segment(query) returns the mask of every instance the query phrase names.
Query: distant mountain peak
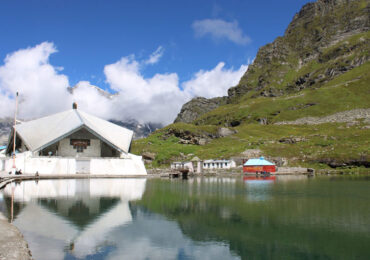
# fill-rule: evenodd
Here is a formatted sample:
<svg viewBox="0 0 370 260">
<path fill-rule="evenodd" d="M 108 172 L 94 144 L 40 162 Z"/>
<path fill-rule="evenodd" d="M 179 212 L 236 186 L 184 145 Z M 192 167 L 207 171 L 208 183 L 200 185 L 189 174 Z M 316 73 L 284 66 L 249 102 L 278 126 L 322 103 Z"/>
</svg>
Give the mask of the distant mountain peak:
<svg viewBox="0 0 370 260">
<path fill-rule="evenodd" d="M 68 87 L 67 90 L 72 94 L 79 88 L 84 87 L 91 88 L 97 91 L 100 95 L 105 97 L 109 99 L 113 99 L 114 97 L 118 95 L 118 93 L 115 93 L 113 94 L 97 86 L 89 84 L 85 84 L 81 85 L 78 84 L 72 87 Z"/>
</svg>

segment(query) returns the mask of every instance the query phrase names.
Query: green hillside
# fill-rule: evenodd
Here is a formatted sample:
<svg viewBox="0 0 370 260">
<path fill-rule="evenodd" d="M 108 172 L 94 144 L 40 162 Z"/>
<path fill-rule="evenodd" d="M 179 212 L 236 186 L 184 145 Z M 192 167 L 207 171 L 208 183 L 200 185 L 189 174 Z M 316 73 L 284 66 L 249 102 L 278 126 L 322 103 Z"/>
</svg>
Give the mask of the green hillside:
<svg viewBox="0 0 370 260">
<path fill-rule="evenodd" d="M 203 159 L 228 158 L 232 156 L 238 156 L 247 149 L 260 149 L 264 155 L 273 159 L 283 158 L 292 166 L 308 166 L 316 168 L 335 167 L 369 167 L 370 113 L 370 34 L 369 29 L 370 5 L 369 1 L 320 1 L 305 5 L 292 21 L 283 37 L 279 37 L 272 43 L 261 47 L 254 62 L 248 69 L 238 85 L 229 89 L 227 101 L 211 111 L 201 114 L 190 123 L 175 123 L 155 132 L 147 138 L 135 141 L 132 146 L 132 152 L 138 154 L 149 152 L 157 154 L 151 166 L 168 165 L 171 161 L 187 159 L 186 155 L 195 155 Z M 219 135 L 220 127 L 227 127 L 236 133 L 227 136 Z M 191 103 L 185 107 L 191 110 Z"/>
</svg>

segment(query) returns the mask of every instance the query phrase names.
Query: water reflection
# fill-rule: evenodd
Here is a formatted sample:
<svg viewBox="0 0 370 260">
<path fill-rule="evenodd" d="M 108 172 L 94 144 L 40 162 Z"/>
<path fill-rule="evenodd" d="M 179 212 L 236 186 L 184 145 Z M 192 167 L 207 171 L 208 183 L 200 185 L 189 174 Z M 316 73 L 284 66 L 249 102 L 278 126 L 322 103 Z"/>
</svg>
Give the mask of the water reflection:
<svg viewBox="0 0 370 260">
<path fill-rule="evenodd" d="M 317 178 L 309 179 L 304 176 L 278 176 L 274 179 L 232 178 L 193 178 L 188 180 L 148 179 L 110 179 L 34 181 L 8 185 L 0 199 L 0 210 L 10 215 L 12 190 L 14 189 L 14 222 L 25 235 L 35 259 L 250 259 L 322 259 L 370 259 L 368 248 L 370 241 L 370 195 L 369 182 L 361 179 L 334 181 L 328 178 Z"/>
<path fill-rule="evenodd" d="M 141 206 L 132 205 L 132 201 L 140 200 L 144 193 L 146 185 L 146 179 L 86 179 L 84 180 L 56 180 L 28 181 L 9 185 L 3 190 L 4 202 L 4 211 L 6 214 L 13 205 L 14 207 L 14 224 L 21 230 L 29 244 L 34 259 L 148 259 L 205 259 L 209 258 L 218 259 L 239 259 L 230 252 L 228 245 L 220 242 L 201 242 L 197 243 L 184 235 L 177 223 L 157 214 L 151 213 Z M 14 205 L 10 202 L 14 191 Z"/>
<path fill-rule="evenodd" d="M 84 180 L 45 180 L 37 182 L 30 181 L 9 185 L 4 189 L 4 196 L 8 202 L 14 189 L 15 212 L 16 216 L 14 223 L 24 234 L 36 259 L 63 259 L 66 251 L 71 255 L 82 258 L 95 253 L 109 241 L 109 233 L 115 228 L 132 222 L 132 217 L 129 207 L 129 201 L 140 199 L 145 191 L 146 179 L 119 179 L 115 180 L 107 179 Z"/>
</svg>

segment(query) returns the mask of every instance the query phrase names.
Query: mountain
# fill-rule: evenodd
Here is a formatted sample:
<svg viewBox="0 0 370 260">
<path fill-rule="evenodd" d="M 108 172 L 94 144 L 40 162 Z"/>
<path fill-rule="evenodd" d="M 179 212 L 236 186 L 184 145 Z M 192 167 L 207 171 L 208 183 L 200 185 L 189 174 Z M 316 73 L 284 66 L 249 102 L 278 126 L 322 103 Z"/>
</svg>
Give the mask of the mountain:
<svg viewBox="0 0 370 260">
<path fill-rule="evenodd" d="M 118 93 L 112 94 L 96 86 L 88 84 L 86 86 L 95 90 L 102 96 L 103 96 L 109 99 L 113 99 Z M 80 87 L 79 85 L 75 85 L 75 86 L 67 88 L 68 92 L 73 95 L 74 91 L 78 89 Z"/>
<path fill-rule="evenodd" d="M 152 122 L 144 123 L 140 123 L 136 120 L 133 119 L 125 121 L 112 120 L 108 120 L 111 122 L 124 127 L 133 131 L 134 133 L 133 138 L 134 140 L 146 137 L 151 133 L 163 127 L 163 125 L 159 123 L 150 123 Z"/>
<path fill-rule="evenodd" d="M 6 145 L 10 131 L 14 123 L 14 119 L 8 118 L 1 118 L 0 121 L 0 146 L 5 145 Z"/>
<path fill-rule="evenodd" d="M 180 112 L 176 118 L 174 122 L 174 123 L 181 122 L 190 123 L 200 116 L 218 107 L 222 104 L 226 104 L 226 97 L 217 97 L 212 99 L 208 99 L 201 97 L 198 97 L 194 98 L 190 101 L 183 105 L 183 106 Z"/>
<path fill-rule="evenodd" d="M 134 142 L 133 149 L 138 153 L 145 151 L 158 154 L 154 165 L 166 164 L 173 160 L 185 158 L 187 154 L 194 154 L 203 159 L 214 158 L 228 158 L 232 156 L 243 156 L 244 150 L 257 149 L 272 160 L 283 161 L 290 165 L 308 166 L 317 168 L 328 167 L 369 167 L 370 127 L 370 54 L 370 0 L 320 0 L 316 2 L 306 4 L 293 18 L 283 36 L 260 48 L 254 61 L 248 68 L 237 86 L 231 87 L 228 91 L 228 96 L 220 98 L 221 102 L 200 98 L 194 99 L 183 106 L 174 123 L 154 133 L 147 138 Z M 234 134 L 226 136 L 219 136 L 220 129 L 228 127 Z"/>
</svg>

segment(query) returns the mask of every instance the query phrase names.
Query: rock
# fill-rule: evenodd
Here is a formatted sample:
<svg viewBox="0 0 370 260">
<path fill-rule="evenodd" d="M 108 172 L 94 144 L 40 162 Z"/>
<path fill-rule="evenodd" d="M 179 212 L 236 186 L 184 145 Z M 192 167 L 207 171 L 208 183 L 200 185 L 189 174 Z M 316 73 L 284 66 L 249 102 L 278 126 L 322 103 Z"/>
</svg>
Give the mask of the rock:
<svg viewBox="0 0 370 260">
<path fill-rule="evenodd" d="M 344 159 L 325 158 L 321 158 L 317 160 L 319 163 L 323 163 L 333 168 L 344 167 L 354 166 L 358 167 L 362 166 L 368 168 L 370 167 L 370 162 L 369 158 L 366 158 L 366 156 L 363 156 L 363 158 L 354 159 L 342 160 Z"/>
<path fill-rule="evenodd" d="M 222 104 L 224 104 L 226 99 L 225 97 L 219 97 L 211 99 L 207 99 L 202 97 L 196 97 L 191 100 L 183 105 L 180 112 L 177 116 L 174 122 L 175 123 L 179 122 L 190 123 L 192 122 L 200 116 L 216 108 Z"/>
<path fill-rule="evenodd" d="M 266 118 L 260 118 L 256 120 L 262 125 L 267 125 L 268 123 L 268 119 Z"/>
<path fill-rule="evenodd" d="M 288 160 L 286 158 L 280 157 L 273 157 L 269 158 L 269 159 L 276 164 L 276 166 L 280 167 L 283 166 L 287 166 L 288 164 Z"/>
<path fill-rule="evenodd" d="M 245 151 L 241 153 L 244 157 L 248 159 L 253 158 L 257 158 L 261 156 L 262 155 L 262 151 L 259 149 L 249 149 L 245 150 Z"/>
<path fill-rule="evenodd" d="M 236 127 L 236 126 L 240 125 L 241 122 L 236 120 L 234 120 L 230 122 L 230 126 L 232 127 Z"/>
<path fill-rule="evenodd" d="M 198 140 L 198 144 L 200 145 L 204 145 L 207 144 L 207 139 L 203 138 L 201 138 Z"/>
<path fill-rule="evenodd" d="M 292 121 L 285 121 L 274 123 L 278 125 L 288 124 L 297 125 L 306 124 L 310 124 L 315 125 L 313 124 L 332 123 L 345 123 L 343 122 L 357 124 L 356 120 L 361 119 L 365 119 L 365 121 L 370 119 L 370 110 L 369 108 L 367 109 L 357 109 L 336 113 L 328 116 L 322 117 L 306 117 L 302 118 Z"/>
<path fill-rule="evenodd" d="M 278 141 L 281 143 L 292 144 L 299 142 L 306 141 L 306 139 L 305 138 L 297 137 L 284 137 L 286 138 L 282 138 Z"/>
<path fill-rule="evenodd" d="M 222 127 L 218 129 L 218 136 L 220 137 L 224 137 L 235 134 L 237 132 L 234 130 L 232 130 L 228 128 L 226 128 Z"/>
<path fill-rule="evenodd" d="M 144 152 L 142 155 L 143 159 L 146 160 L 153 161 L 155 158 L 156 154 L 154 153 L 148 152 Z"/>
</svg>

